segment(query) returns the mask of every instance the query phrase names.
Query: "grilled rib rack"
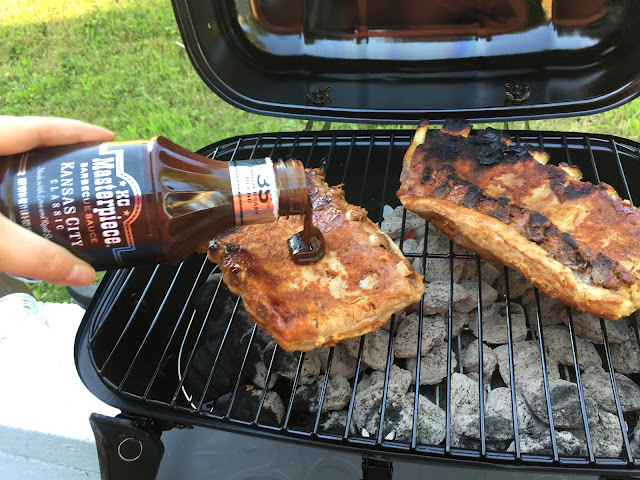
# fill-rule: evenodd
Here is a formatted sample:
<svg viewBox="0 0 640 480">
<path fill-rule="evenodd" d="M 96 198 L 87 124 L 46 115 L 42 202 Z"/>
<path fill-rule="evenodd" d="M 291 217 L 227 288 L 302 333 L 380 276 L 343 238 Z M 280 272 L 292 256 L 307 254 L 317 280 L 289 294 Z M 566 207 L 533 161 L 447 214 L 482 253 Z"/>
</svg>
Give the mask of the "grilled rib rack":
<svg viewBox="0 0 640 480">
<path fill-rule="evenodd" d="M 480 259 L 472 254 L 455 254 L 452 243 L 448 253 L 432 253 L 426 248 L 420 253 L 404 253 L 408 257 L 422 258 L 423 266 L 427 258 L 446 258 L 450 268 L 446 377 L 438 387 L 418 390 L 445 410 L 445 440 L 437 445 L 421 445 L 417 439 L 418 395 L 414 395 L 413 424 L 408 441 L 398 441 L 387 435 L 384 426 L 394 347 L 394 318 L 388 338 L 380 420 L 377 432 L 371 434 L 353 429 L 353 413 L 358 381 L 351 381 L 352 391 L 344 424 L 328 433 L 319 428 L 327 387 L 328 372 L 319 394 L 318 406 L 310 421 L 299 421 L 293 404 L 306 354 L 297 354 L 293 380 L 276 383 L 275 388 L 284 402 L 285 411 L 280 422 L 265 418 L 263 407 L 269 388 L 262 390 L 257 407 L 249 412 L 233 407 L 247 387 L 244 374 L 254 361 L 251 348 L 261 334 L 256 327 L 250 328 L 233 379 L 221 366 L 222 350 L 234 347 L 232 329 L 242 302 L 223 300 L 223 287 L 215 268 L 203 255 L 194 255 L 179 266 L 136 267 L 107 273 L 84 319 L 76 340 L 76 364 L 83 382 L 98 397 L 129 415 L 160 420 L 170 425 L 195 425 L 304 442 L 327 447 L 337 447 L 427 459 L 462 459 L 482 464 L 569 469 L 580 471 L 628 474 L 640 473 L 640 460 L 632 456 L 631 441 L 638 416 L 622 412 L 605 320 L 600 320 L 604 344 L 599 351 L 610 381 L 607 387 L 616 404 L 616 415 L 622 429 L 622 453 L 616 458 L 599 458 L 592 448 L 572 312 L 568 311 L 572 364 L 562 370 L 561 377 L 576 384 L 586 439 L 586 455 L 562 456 L 552 422 L 548 432 L 552 446 L 548 454 L 529 455 L 520 450 L 515 386 L 519 381 L 514 371 L 509 283 L 514 274 L 505 268 L 510 387 L 514 451 L 492 451 L 485 437 L 484 395 L 478 395 L 480 440 L 477 448 L 457 448 L 452 445 L 451 384 L 453 358 L 460 358 L 461 338 L 452 336 L 453 263 L 469 262 L 476 266 L 478 303 L 481 297 Z M 263 157 L 302 159 L 307 167 L 324 168 L 329 185 L 343 183 L 347 201 L 365 207 L 373 221 L 381 222 L 386 205 L 396 207 L 402 159 L 414 132 L 403 130 L 376 130 L 351 132 L 336 131 L 264 134 L 228 139 L 205 148 L 200 153 L 221 160 Z M 518 144 L 531 144 L 550 152 L 551 163 L 568 162 L 580 167 L 585 181 L 610 183 L 623 197 L 634 202 L 633 193 L 640 184 L 640 144 L 613 136 L 547 132 L 512 131 L 512 139 Z M 538 342 L 547 413 L 554 420 L 546 367 L 545 328 L 538 292 L 534 290 L 536 302 L 535 314 L 527 316 L 527 339 Z M 199 391 L 190 380 L 198 351 L 210 338 L 212 321 L 222 313 L 226 315 L 217 348 L 210 353 Z M 208 398 L 210 388 L 224 381 L 231 382 L 222 409 Z M 362 337 L 355 369 L 355 380 L 361 379 L 365 373 Z M 267 362 L 266 385 L 270 378 L 278 351 L 276 346 Z M 420 353 L 423 326 L 421 302 L 417 349 Z M 631 320 L 636 343 L 640 341 L 637 321 Z M 326 370 L 330 372 L 334 348 L 330 350 Z M 481 367 L 477 386 L 486 384 Z M 479 365 L 483 365 L 483 348 L 477 350 Z M 419 361 L 413 377 L 420 379 Z M 433 229 L 425 222 L 425 237 Z M 455 371 L 464 373 L 459 361 Z M 477 334 L 482 345 L 482 327 Z"/>
</svg>

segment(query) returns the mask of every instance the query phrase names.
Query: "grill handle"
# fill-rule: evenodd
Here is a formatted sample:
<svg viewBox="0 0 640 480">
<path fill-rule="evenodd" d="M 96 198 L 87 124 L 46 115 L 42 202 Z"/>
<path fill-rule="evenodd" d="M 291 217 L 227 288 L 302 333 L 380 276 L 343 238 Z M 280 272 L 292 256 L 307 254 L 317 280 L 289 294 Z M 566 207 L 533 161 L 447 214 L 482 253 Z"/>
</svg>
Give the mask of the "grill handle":
<svg viewBox="0 0 640 480">
<path fill-rule="evenodd" d="M 392 480 L 393 465 L 389 458 L 381 456 L 368 456 L 364 455 L 362 464 L 363 474 L 363 480 Z"/>
<path fill-rule="evenodd" d="M 135 426 L 133 420 L 117 417 L 112 417 L 91 413 L 89 420 L 95 437 L 102 480 L 155 480 L 164 451 L 164 446 L 160 438 L 160 433 L 152 429 L 142 429 Z"/>
</svg>

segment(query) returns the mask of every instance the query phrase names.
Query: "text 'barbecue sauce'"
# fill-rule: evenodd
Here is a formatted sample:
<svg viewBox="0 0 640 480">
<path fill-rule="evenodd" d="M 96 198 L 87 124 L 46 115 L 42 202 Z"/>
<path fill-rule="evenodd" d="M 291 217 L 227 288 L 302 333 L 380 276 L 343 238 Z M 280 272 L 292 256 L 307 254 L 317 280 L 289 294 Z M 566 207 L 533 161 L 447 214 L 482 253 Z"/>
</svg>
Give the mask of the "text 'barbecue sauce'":
<svg viewBox="0 0 640 480">
<path fill-rule="evenodd" d="M 161 136 L 147 141 L 117 142 L 82 144 L 36 149 L 22 154 L 0 157 L 0 213 L 26 228 L 61 245 L 99 270 L 166 262 L 178 263 L 217 234 L 229 228 L 275 221 L 279 216 L 300 215 L 311 218 L 304 169 L 298 160 L 272 162 L 269 158 L 227 162 L 210 159 L 187 150 Z"/>
</svg>

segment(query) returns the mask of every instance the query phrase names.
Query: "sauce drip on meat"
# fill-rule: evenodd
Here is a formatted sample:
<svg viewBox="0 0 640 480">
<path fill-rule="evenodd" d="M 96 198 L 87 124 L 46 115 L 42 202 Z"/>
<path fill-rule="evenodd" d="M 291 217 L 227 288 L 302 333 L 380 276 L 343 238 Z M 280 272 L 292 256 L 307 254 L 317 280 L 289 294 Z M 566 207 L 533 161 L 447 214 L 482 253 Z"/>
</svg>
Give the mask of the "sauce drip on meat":
<svg viewBox="0 0 640 480">
<path fill-rule="evenodd" d="M 310 199 L 308 198 L 303 217 L 303 230 L 291 236 L 288 241 L 289 252 L 294 263 L 301 265 L 313 263 L 323 258 L 325 251 L 325 245 L 324 238 L 321 231 L 317 227 L 313 225 L 313 207 Z"/>
</svg>

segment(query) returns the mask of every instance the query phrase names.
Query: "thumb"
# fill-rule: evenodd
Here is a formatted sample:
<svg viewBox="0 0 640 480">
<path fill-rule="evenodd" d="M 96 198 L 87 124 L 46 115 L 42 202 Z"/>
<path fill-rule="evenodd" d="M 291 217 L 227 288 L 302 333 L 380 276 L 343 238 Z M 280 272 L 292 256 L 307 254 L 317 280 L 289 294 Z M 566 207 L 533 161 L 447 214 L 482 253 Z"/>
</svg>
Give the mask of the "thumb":
<svg viewBox="0 0 640 480">
<path fill-rule="evenodd" d="M 64 248 L 12 222 L 4 216 L 0 214 L 0 271 L 24 277 L 28 277 L 62 285 L 74 286 L 90 284 L 95 278 L 95 271 L 89 264 L 76 257 Z"/>
</svg>

